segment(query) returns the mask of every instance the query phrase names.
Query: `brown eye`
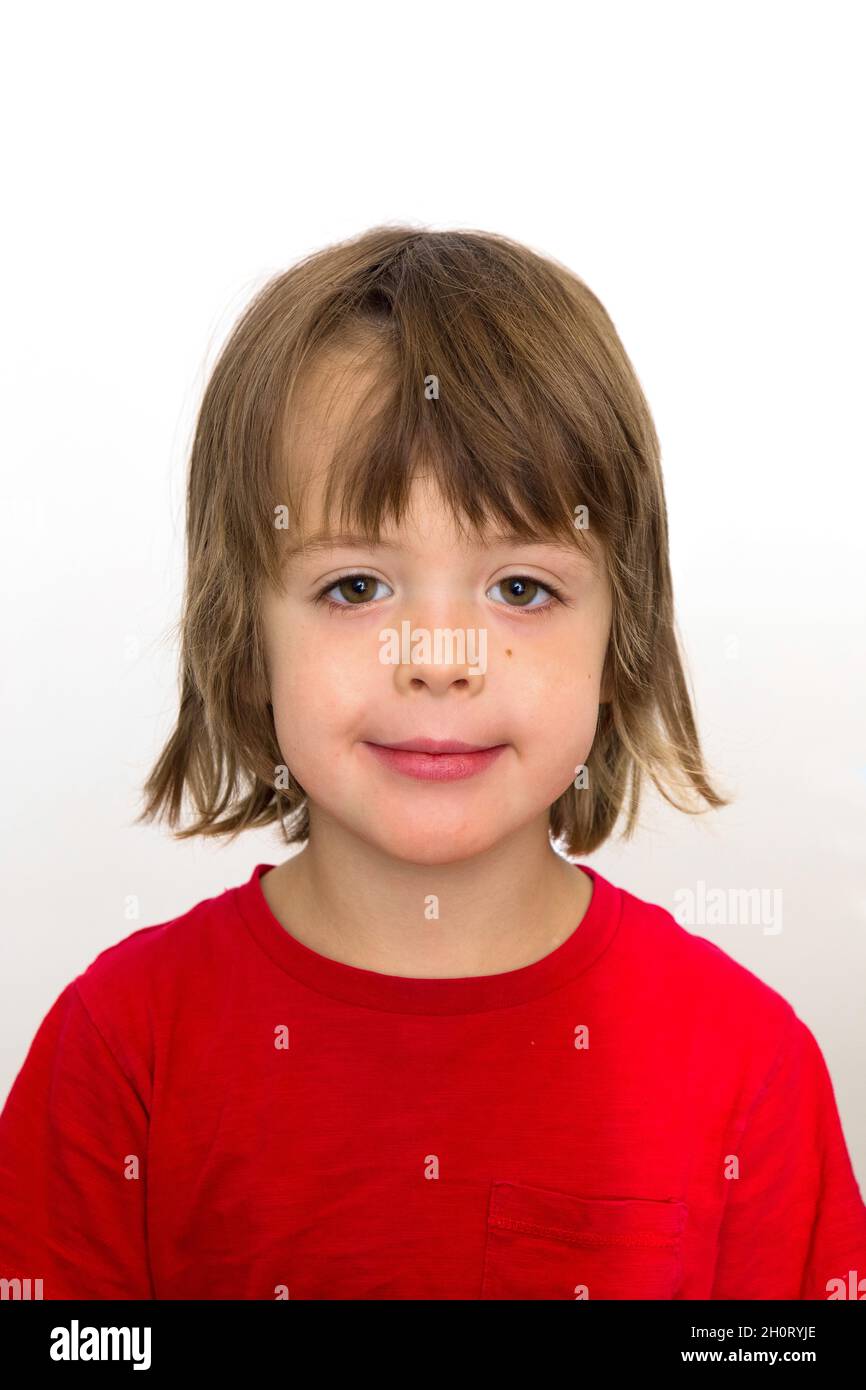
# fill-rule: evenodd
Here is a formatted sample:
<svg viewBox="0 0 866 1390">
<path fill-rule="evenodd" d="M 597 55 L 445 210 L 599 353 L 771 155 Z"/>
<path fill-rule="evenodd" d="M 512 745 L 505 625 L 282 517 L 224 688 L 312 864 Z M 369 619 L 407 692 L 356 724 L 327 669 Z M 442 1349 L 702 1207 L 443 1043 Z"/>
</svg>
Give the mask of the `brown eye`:
<svg viewBox="0 0 866 1390">
<path fill-rule="evenodd" d="M 514 597 L 517 601 L 518 606 L 527 606 L 541 587 L 534 581 L 517 577 L 505 581 L 506 591 L 509 597 Z"/>
<path fill-rule="evenodd" d="M 354 576 L 340 581 L 335 586 L 343 598 L 350 602 L 362 602 L 368 600 L 374 592 L 378 581 L 366 576 Z"/>
<path fill-rule="evenodd" d="M 361 574 L 350 574 L 332 582 L 319 592 L 317 596 L 318 601 L 326 600 L 332 608 L 342 608 L 367 606 L 376 595 L 376 587 L 381 584 L 387 588 L 384 582 L 371 575 Z M 337 598 L 328 597 L 336 591 Z"/>
<path fill-rule="evenodd" d="M 538 580 L 533 580 L 526 574 L 511 574 L 504 580 L 498 580 L 491 590 L 501 588 L 506 597 L 505 606 L 517 609 L 530 609 L 534 612 L 541 612 L 542 607 L 549 607 L 549 603 L 539 603 L 535 602 L 539 595 L 552 595 L 554 599 L 559 598 L 559 592 L 549 584 L 543 584 Z"/>
</svg>

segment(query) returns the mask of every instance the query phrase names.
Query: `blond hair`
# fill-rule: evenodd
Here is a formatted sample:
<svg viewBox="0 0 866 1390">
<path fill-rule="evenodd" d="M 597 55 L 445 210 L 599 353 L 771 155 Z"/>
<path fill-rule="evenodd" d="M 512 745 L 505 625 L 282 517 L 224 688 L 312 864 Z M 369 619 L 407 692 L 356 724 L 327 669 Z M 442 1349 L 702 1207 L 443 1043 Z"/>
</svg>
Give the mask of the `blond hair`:
<svg viewBox="0 0 866 1390">
<path fill-rule="evenodd" d="M 307 371 L 329 347 L 373 341 L 377 409 L 359 413 L 334 451 L 325 492 L 326 516 L 336 497 L 341 525 L 376 540 L 383 520 L 402 518 L 419 457 L 435 460 L 437 482 L 456 522 L 479 534 L 493 518 L 528 540 L 553 537 L 603 546 L 612 597 L 612 621 L 603 679 L 611 698 L 601 704 L 584 787 L 570 786 L 550 807 L 550 834 L 571 856 L 589 854 L 609 836 L 627 799 L 626 838 L 634 831 L 645 776 L 675 808 L 693 814 L 729 803 L 707 779 L 678 644 L 669 564 L 667 519 L 657 435 L 639 382 L 610 318 L 597 297 L 566 267 L 499 234 L 381 226 L 313 254 L 267 282 L 240 316 L 217 358 L 200 406 L 189 463 L 186 528 L 186 584 L 180 628 L 180 702 L 176 725 L 144 785 L 145 807 L 137 821 L 163 816 L 176 828 L 186 791 L 198 816 L 174 836 L 227 835 L 279 822 L 287 845 L 309 838 L 309 814 L 305 790 L 290 776 L 283 786 L 259 617 L 262 585 L 280 583 L 286 541 L 301 516 L 283 446 L 296 392 Z M 275 510 L 288 504 L 289 533 L 275 527 Z M 588 508 L 589 533 L 574 526 L 577 506 Z M 436 400 L 424 385 L 436 378 Z"/>
</svg>

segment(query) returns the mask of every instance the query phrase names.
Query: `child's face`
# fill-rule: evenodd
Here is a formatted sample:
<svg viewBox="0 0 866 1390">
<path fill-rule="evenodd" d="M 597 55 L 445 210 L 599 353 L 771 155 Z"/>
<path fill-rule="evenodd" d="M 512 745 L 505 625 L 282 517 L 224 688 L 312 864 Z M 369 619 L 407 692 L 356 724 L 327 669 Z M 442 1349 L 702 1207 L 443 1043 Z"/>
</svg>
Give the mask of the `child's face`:
<svg viewBox="0 0 866 1390">
<path fill-rule="evenodd" d="M 288 561 L 284 591 L 266 594 L 262 613 L 276 733 L 283 758 L 309 798 L 312 831 L 321 815 L 390 856 L 418 863 L 445 863 L 470 857 L 520 833 L 546 833 L 549 806 L 568 788 L 590 751 L 597 723 L 601 675 L 610 626 L 611 604 L 607 578 L 579 551 L 526 542 L 482 545 L 460 537 L 429 474 L 413 483 L 410 513 L 399 530 L 387 525 L 381 535 L 392 546 L 311 550 Z M 305 463 L 309 531 L 322 527 L 317 481 L 327 464 L 327 437 L 312 409 L 296 416 L 292 458 Z M 502 746 L 498 756 L 450 765 L 439 759 L 416 759 L 415 775 L 370 747 L 420 738 L 461 741 L 474 746 Z M 409 660 L 425 630 L 430 644 L 421 662 Z M 562 602 L 552 596 L 548 583 L 561 593 Z M 432 769 L 439 777 L 416 775 Z"/>
</svg>

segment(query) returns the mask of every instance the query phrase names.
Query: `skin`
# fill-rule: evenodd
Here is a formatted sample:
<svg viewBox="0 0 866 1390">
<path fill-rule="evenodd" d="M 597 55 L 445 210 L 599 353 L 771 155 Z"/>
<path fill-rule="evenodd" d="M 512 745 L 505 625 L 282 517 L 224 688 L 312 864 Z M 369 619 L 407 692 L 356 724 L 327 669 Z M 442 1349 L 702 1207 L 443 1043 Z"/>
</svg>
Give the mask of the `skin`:
<svg viewBox="0 0 866 1390">
<path fill-rule="evenodd" d="M 486 975 L 524 967 L 550 953 L 577 928 L 591 900 L 591 879 L 556 853 L 548 839 L 548 808 L 569 786 L 592 746 L 603 692 L 601 674 L 610 631 L 611 597 L 605 570 L 580 553 L 543 544 L 484 544 L 459 534 L 430 474 L 419 473 L 412 486 L 410 512 L 400 527 L 382 528 L 393 547 L 346 547 L 300 553 L 287 564 L 283 589 L 264 594 L 262 619 L 275 726 L 284 761 L 309 795 L 310 840 L 303 850 L 265 875 L 261 884 L 270 909 L 288 932 L 318 953 L 357 967 L 400 976 L 446 978 Z M 356 360 L 330 356 L 307 382 L 289 434 L 293 472 L 303 481 L 305 534 L 325 526 L 320 499 L 333 434 L 364 382 Z M 477 745 L 507 744 L 493 765 L 471 778 L 445 783 L 417 782 L 381 764 L 363 742 L 391 743 L 422 736 L 459 739 Z M 379 633 L 407 620 L 416 628 L 486 628 L 487 670 L 471 677 L 465 664 L 381 664 Z M 346 578 L 359 573 L 370 578 L 360 604 Z M 429 894 L 439 896 L 439 919 L 424 917 Z M 523 600 L 507 579 L 533 581 Z M 340 612 L 315 598 L 326 585 Z M 562 603 L 543 587 L 548 581 L 561 591 Z"/>
</svg>

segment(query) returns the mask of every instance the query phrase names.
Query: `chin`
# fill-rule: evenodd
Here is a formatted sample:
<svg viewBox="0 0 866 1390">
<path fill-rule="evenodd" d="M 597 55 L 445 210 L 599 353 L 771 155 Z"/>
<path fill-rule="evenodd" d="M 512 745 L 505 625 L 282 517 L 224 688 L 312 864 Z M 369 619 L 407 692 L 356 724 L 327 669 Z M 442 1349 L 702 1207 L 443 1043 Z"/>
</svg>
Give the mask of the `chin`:
<svg viewBox="0 0 866 1390">
<path fill-rule="evenodd" d="M 452 827 L 423 824 L 417 826 L 397 825 L 391 827 L 380 824 L 376 827 L 375 843 L 379 849 L 393 859 L 409 863 L 435 866 L 455 863 L 469 859 L 491 848 L 501 837 L 501 826 L 497 825 L 497 834 L 483 833 L 465 824 Z"/>
</svg>

